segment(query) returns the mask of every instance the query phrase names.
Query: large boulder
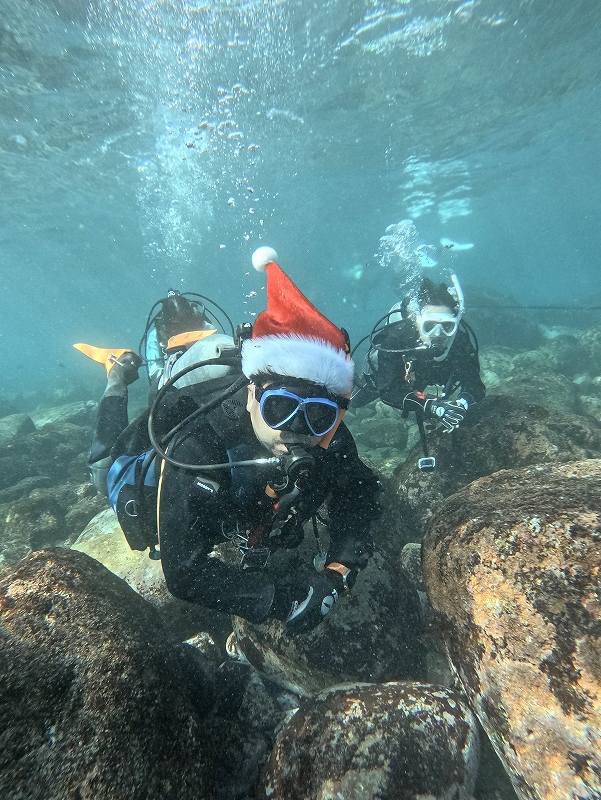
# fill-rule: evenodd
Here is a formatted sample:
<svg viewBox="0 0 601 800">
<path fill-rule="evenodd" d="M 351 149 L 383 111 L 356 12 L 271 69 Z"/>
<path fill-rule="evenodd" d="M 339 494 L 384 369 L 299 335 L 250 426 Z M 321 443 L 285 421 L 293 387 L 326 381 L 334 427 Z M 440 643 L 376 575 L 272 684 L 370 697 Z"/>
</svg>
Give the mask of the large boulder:
<svg viewBox="0 0 601 800">
<path fill-rule="evenodd" d="M 175 645 L 154 609 L 103 566 L 83 554 L 65 550 L 35 552 L 0 579 L 1 636 L 0 641 L 0 794 L 5 800 L 87 798 L 98 800 L 192 800 L 212 796 L 210 744 L 204 722 L 212 700 L 211 677 L 199 655 L 190 648 Z"/>
<path fill-rule="evenodd" d="M 513 471 L 503 471 L 477 481 L 447 499 L 438 510 L 423 543 L 424 578 L 432 606 L 441 619 L 440 630 L 449 655 L 473 707 L 511 777 L 518 796 L 524 800 L 597 800 L 601 795 L 601 597 L 599 579 L 601 572 L 601 459 L 561 464 L 539 465 Z"/>
<path fill-rule="evenodd" d="M 392 540 L 402 544 L 421 538 L 436 503 L 476 479 L 503 469 L 527 466 L 531 464 L 561 462 L 601 456 L 601 425 L 593 418 L 550 411 L 540 406 L 518 401 L 506 396 L 501 395 L 487 398 L 471 410 L 463 426 L 451 435 L 435 434 L 430 436 L 430 446 L 437 459 L 437 469 L 433 472 L 420 472 L 417 468 L 417 461 L 421 454 L 419 447 L 411 452 L 406 462 L 395 474 L 383 503 L 384 511 L 380 526 L 392 535 Z"/>
<path fill-rule="evenodd" d="M 110 508 L 102 511 L 94 517 L 72 545 L 72 549 L 85 553 L 100 562 L 113 573 L 126 581 L 130 587 L 152 604 L 157 610 L 165 622 L 180 638 L 184 639 L 200 631 L 210 631 L 218 634 L 218 639 L 224 639 L 231 628 L 228 616 L 175 598 L 168 592 L 160 561 L 149 559 L 148 552 L 135 551 L 130 548 L 120 527 L 115 512 Z"/>
<path fill-rule="evenodd" d="M 260 625 L 238 618 L 233 619 L 238 649 L 258 671 L 302 694 L 314 693 L 327 687 L 347 681 L 361 681 L 380 682 L 388 680 L 423 677 L 424 672 L 419 601 L 417 594 L 401 572 L 378 551 L 360 574 L 352 591 L 342 598 L 333 612 L 315 629 L 305 634 L 291 636 L 279 621 L 270 621 Z"/>
<path fill-rule="evenodd" d="M 419 683 L 389 683 L 384 685 L 364 684 L 332 688 L 310 700 L 290 720 L 279 735 L 265 771 L 258 797 L 274 800 L 334 800 L 340 798 L 367 800 L 425 800 L 470 800 L 476 779 L 478 760 L 478 734 L 474 717 L 457 694 L 447 689 Z"/>
</svg>

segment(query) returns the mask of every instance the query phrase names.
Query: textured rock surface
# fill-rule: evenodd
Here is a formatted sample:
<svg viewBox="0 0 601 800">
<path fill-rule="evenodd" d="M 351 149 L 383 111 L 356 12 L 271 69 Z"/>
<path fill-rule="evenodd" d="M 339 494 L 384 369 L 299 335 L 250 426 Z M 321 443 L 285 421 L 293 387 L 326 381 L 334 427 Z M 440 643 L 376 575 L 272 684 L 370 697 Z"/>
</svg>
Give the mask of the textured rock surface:
<svg viewBox="0 0 601 800">
<path fill-rule="evenodd" d="M 519 797 L 529 800 L 598 800 L 601 790 L 601 459 L 557 465 L 542 465 L 514 471 L 503 471 L 475 482 L 446 500 L 436 515 L 423 544 L 424 575 L 432 605 L 443 618 L 442 635 L 471 702 L 511 777 Z"/>
<path fill-rule="evenodd" d="M 231 628 L 228 616 L 175 598 L 168 592 L 162 571 L 161 562 L 150 559 L 147 551 L 142 552 L 131 550 L 118 523 L 116 515 L 111 509 L 106 509 L 97 515 L 87 526 L 72 546 L 75 550 L 85 553 L 100 562 L 113 573 L 126 581 L 130 587 L 156 607 L 166 624 L 183 639 L 201 631 L 219 632 L 218 639 L 224 639 Z"/>
<path fill-rule="evenodd" d="M 572 335 L 563 335 L 553 339 L 537 349 L 519 353 L 513 360 L 514 369 L 530 375 L 560 374 L 570 376 L 587 369 L 590 362 L 590 358 L 586 348 L 583 344 L 582 339 Z"/>
<path fill-rule="evenodd" d="M 414 444 L 415 439 L 412 425 L 402 418 L 399 411 L 388 406 L 378 400 L 367 405 L 349 412 L 345 421 L 352 433 L 361 456 L 366 457 L 375 465 L 380 473 L 385 476 L 391 475 L 396 467 L 403 461 L 405 450 Z"/>
<path fill-rule="evenodd" d="M 4 447 L 14 442 L 14 440 L 23 435 L 34 432 L 36 428 L 34 423 L 30 417 L 24 414 L 14 414 L 0 419 L 0 447 Z"/>
<path fill-rule="evenodd" d="M 177 648 L 165 630 L 155 610 L 125 584 L 88 556 L 66 550 L 35 552 L 0 579 L 0 610 L 1 614 L 0 667 L 0 796 L 6 800 L 64 800 L 68 798 L 94 798 L 98 800 L 192 800 L 211 796 L 211 760 L 208 753 L 210 739 L 203 725 L 211 695 L 210 678 L 192 648 Z"/>
<path fill-rule="evenodd" d="M 413 587 L 418 591 L 424 591 L 423 576 L 421 560 L 421 543 L 416 543 L 412 542 L 406 544 L 401 551 L 400 560 L 400 567 L 406 577 Z"/>
<path fill-rule="evenodd" d="M 526 404 L 535 404 L 551 411 L 557 411 L 561 413 L 580 413 L 580 407 L 576 387 L 571 379 L 562 374 L 547 372 L 530 372 L 514 371 L 494 392 L 509 395 L 516 401 Z"/>
<path fill-rule="evenodd" d="M 59 486 L 51 487 L 35 485 L 41 480 L 44 485 L 49 479 L 29 478 L 22 481 L 16 487 L 33 487 L 18 499 L 0 504 L 0 567 L 12 564 L 28 554 L 31 550 L 63 543 L 81 532 L 89 520 L 105 506 L 105 502 L 90 484 L 78 484 L 68 483 Z"/>
<path fill-rule="evenodd" d="M 431 516 L 434 504 L 474 480 L 499 470 L 547 462 L 560 462 L 601 456 L 601 425 L 591 418 L 553 412 L 538 406 L 522 403 L 505 396 L 489 397 L 471 411 L 463 427 L 450 436 L 441 434 L 431 436 L 431 446 L 438 459 L 438 468 L 435 472 L 421 473 L 415 465 L 421 452 L 418 448 L 411 453 L 405 465 L 396 472 L 383 504 L 384 512 L 380 526 L 389 532 L 397 542 L 415 541 L 421 537 Z"/>
<path fill-rule="evenodd" d="M 312 693 L 344 681 L 378 681 L 421 677 L 423 672 L 418 595 L 398 569 L 394 569 L 381 553 L 376 553 L 359 576 L 353 590 L 339 602 L 334 612 L 314 630 L 303 635 L 289 636 L 282 624 L 274 620 L 260 626 L 235 617 L 235 627 L 238 646 L 254 667 L 274 679 L 292 686 L 296 691 Z"/>
<path fill-rule="evenodd" d="M 30 414 L 36 426 L 39 428 L 49 424 L 64 423 L 70 423 L 75 425 L 92 427 L 94 424 L 98 404 L 93 401 L 80 401 L 36 410 Z"/>
<path fill-rule="evenodd" d="M 417 683 L 391 683 L 386 685 L 363 684 L 333 688 L 308 701 L 290 720 L 279 735 L 265 771 L 258 797 L 274 800 L 385 800 L 470 799 L 476 778 L 478 755 L 478 737 L 475 719 L 456 693 L 440 687 Z"/>
<path fill-rule="evenodd" d="M 54 483 L 75 480 L 81 482 L 88 479 L 88 473 L 86 462 L 91 436 L 90 429 L 66 422 L 45 426 L 43 429 L 21 434 L 0 450 L 0 490 L 8 487 L 27 477 L 42 475 L 51 478 Z"/>
</svg>

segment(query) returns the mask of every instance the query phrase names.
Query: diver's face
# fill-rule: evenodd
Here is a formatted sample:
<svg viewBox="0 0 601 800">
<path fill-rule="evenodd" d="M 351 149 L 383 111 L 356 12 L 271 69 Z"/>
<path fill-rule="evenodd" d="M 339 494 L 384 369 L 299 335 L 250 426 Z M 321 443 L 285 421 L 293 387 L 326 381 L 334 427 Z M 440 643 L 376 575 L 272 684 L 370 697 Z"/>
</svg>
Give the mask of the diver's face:
<svg viewBox="0 0 601 800">
<path fill-rule="evenodd" d="M 452 309 L 446 305 L 425 304 L 415 316 L 415 322 L 419 341 L 426 346 L 438 352 L 442 352 L 448 347 L 450 339 L 455 335 L 458 321 Z"/>
<path fill-rule="evenodd" d="M 274 455 L 278 456 L 288 453 L 291 446 L 296 445 L 308 450 L 319 444 L 321 437 L 312 435 L 304 423 L 303 414 L 298 414 L 297 425 L 293 426 L 293 430 L 280 430 L 272 428 L 265 422 L 261 413 L 259 401 L 256 396 L 256 385 L 252 382 L 248 387 L 247 408 L 255 435 L 261 444 Z M 310 396 L 315 391 L 307 390 L 303 391 L 301 386 L 288 387 L 300 396 Z M 270 384 L 262 384 L 262 388 L 266 388 Z"/>
</svg>

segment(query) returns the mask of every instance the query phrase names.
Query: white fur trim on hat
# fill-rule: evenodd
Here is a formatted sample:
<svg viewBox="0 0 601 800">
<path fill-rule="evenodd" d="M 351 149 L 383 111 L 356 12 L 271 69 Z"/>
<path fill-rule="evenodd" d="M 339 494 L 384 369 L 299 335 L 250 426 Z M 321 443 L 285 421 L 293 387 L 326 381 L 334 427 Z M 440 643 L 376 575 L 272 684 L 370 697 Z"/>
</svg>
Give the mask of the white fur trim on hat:
<svg viewBox="0 0 601 800">
<path fill-rule="evenodd" d="M 242 371 L 249 378 L 262 373 L 273 373 L 308 380 L 325 387 L 333 393 L 349 397 L 353 386 L 354 364 L 348 355 L 324 340 L 314 337 L 305 337 L 295 334 L 287 335 L 270 335 L 247 340 L 243 343 L 242 354 Z"/>
</svg>

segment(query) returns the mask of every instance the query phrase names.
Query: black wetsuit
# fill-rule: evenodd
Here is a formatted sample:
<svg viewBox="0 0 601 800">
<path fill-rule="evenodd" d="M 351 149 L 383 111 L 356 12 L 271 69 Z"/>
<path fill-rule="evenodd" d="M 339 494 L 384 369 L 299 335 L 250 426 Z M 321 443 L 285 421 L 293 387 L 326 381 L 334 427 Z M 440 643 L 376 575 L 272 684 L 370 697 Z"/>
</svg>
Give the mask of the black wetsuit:
<svg viewBox="0 0 601 800">
<path fill-rule="evenodd" d="M 273 574 L 269 567 L 232 565 L 210 555 L 213 546 L 228 539 L 235 541 L 236 532 L 249 538 L 251 564 L 255 549 L 260 555 L 274 526 L 276 500 L 267 495 L 265 489 L 274 468 L 240 467 L 205 473 L 184 470 L 164 463 L 157 496 L 160 550 L 163 569 L 169 591 L 178 598 L 242 616 L 252 621 L 261 621 L 269 614 L 279 583 L 287 579 Z M 327 450 L 317 446 L 311 452 L 315 460 L 309 484 L 294 507 L 295 512 L 281 534 L 283 545 L 294 546 L 302 535 L 302 523 L 311 518 L 324 502 L 327 510 L 330 545 L 327 560 L 341 563 L 351 568 L 363 566 L 371 548 L 370 523 L 379 514 L 378 497 L 380 485 L 373 473 L 360 460 L 351 434 L 342 423 Z M 183 428 L 169 447 L 169 455 L 180 461 L 197 464 L 212 464 L 270 456 L 256 439 L 245 404 L 247 392 L 245 388 Z M 100 405 L 97 428 L 91 455 L 92 460 L 104 459 L 109 451 L 112 461 L 125 454 L 137 454 L 148 448 L 146 414 L 127 427 L 127 401 L 125 397 L 104 397 Z M 168 393 L 157 426 L 159 433 L 167 431 L 198 406 L 233 383 L 232 376 L 227 376 Z"/>
<path fill-rule="evenodd" d="M 478 353 L 464 324 L 460 325 L 452 345 L 445 359 L 440 361 L 434 360 L 431 349 L 414 349 L 421 344 L 417 337 L 414 323 L 408 319 L 387 326 L 373 337 L 374 347 L 370 352 L 364 368 L 363 380 L 353 396 L 352 407 L 359 407 L 377 398 L 394 408 L 403 409 L 403 402 L 408 393 L 425 390 L 427 386 L 441 386 L 447 396 L 454 390 L 469 395 L 471 403 L 484 399 L 486 389 L 481 379 Z"/>
</svg>

